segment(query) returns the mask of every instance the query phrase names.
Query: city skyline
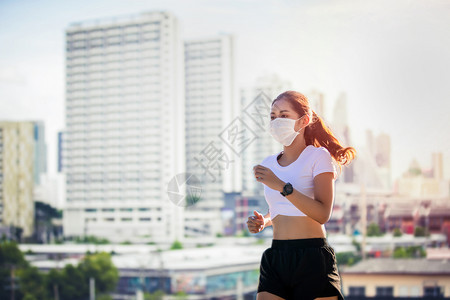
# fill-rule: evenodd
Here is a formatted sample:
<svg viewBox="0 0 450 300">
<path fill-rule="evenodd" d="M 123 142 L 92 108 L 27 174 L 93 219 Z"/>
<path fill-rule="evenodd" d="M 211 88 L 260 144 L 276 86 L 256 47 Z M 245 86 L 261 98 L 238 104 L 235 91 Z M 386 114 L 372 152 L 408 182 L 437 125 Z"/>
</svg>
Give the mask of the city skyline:
<svg viewBox="0 0 450 300">
<path fill-rule="evenodd" d="M 64 31 L 72 22 L 140 13 L 145 11 L 166 10 L 174 13 L 181 22 L 182 40 L 213 36 L 222 31 L 236 35 L 236 74 L 238 87 L 250 86 L 258 76 L 275 72 L 284 80 L 293 81 L 293 88 L 307 94 L 314 88 L 325 95 L 325 119 L 331 123 L 331 109 L 342 92 L 347 94 L 349 123 L 353 146 L 357 149 L 364 144 L 366 130 L 372 130 L 375 135 L 386 133 L 392 138 L 392 176 L 394 180 L 407 169 L 414 157 L 423 168 L 431 167 L 432 152 L 442 152 L 445 166 L 444 177 L 449 178 L 448 166 L 450 141 L 439 134 L 450 127 L 445 117 L 450 110 L 450 104 L 442 99 L 450 95 L 450 89 L 444 85 L 450 69 L 450 54 L 445 52 L 450 40 L 445 31 L 450 22 L 445 17 L 450 9 L 450 5 L 441 1 L 428 2 L 426 7 L 420 1 L 382 2 L 361 4 L 339 1 L 329 4 L 307 1 L 301 4 L 290 4 L 283 2 L 277 5 L 272 0 L 258 3 L 259 14 L 252 12 L 256 2 L 252 1 L 206 3 L 202 1 L 194 1 L 199 6 L 173 1 L 150 4 L 119 1 L 96 1 L 87 7 L 79 6 L 80 2 L 62 3 L 47 0 L 38 4 L 29 1 L 7 2 L 0 4 L 0 41 L 4 46 L 0 51 L 0 118 L 4 120 L 43 119 L 46 125 L 49 169 L 52 174 L 56 172 L 57 131 L 64 130 Z"/>
</svg>

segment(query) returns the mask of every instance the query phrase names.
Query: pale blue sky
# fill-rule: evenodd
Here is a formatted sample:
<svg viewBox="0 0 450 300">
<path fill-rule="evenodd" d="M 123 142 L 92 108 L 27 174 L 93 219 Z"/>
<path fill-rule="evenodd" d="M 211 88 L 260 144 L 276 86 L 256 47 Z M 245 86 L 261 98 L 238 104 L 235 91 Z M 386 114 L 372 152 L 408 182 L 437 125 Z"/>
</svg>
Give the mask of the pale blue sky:
<svg viewBox="0 0 450 300">
<path fill-rule="evenodd" d="M 236 38 L 236 50 L 237 80 L 239 85 L 251 85 L 260 74 L 275 73 L 294 84 L 294 89 L 306 93 L 314 88 L 324 92 L 327 103 L 327 119 L 337 96 L 343 91 L 348 95 L 349 121 L 356 148 L 363 144 L 365 129 L 372 129 L 375 133 L 386 132 L 392 136 L 392 150 L 393 174 L 395 178 L 405 170 L 414 156 L 427 168 L 431 161 L 431 152 L 443 151 L 445 165 L 450 167 L 450 120 L 450 36 L 447 31 L 450 26 L 450 2 L 433 0 L 367 1 L 336 0 L 332 1 L 268 1 L 264 0 L 178 1 L 91 0 L 73 1 L 40 1 L 0 0 L 0 119 L 44 119 L 47 126 L 50 168 L 54 170 L 56 163 L 56 131 L 64 128 L 64 31 L 71 22 L 138 13 L 147 10 L 165 10 L 173 12 L 179 19 L 184 39 L 212 36 L 221 32 L 234 34 Z"/>
</svg>

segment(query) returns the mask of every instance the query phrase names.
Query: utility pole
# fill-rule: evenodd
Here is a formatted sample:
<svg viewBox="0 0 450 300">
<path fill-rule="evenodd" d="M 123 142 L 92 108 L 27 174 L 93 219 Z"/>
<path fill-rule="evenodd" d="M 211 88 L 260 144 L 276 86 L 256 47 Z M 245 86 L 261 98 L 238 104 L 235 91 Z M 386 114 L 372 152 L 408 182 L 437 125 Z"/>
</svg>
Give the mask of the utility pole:
<svg viewBox="0 0 450 300">
<path fill-rule="evenodd" d="M 95 300 L 95 278 L 91 277 L 90 278 L 89 282 L 90 290 L 90 300 Z"/>
<path fill-rule="evenodd" d="M 87 240 L 88 228 L 88 223 L 89 219 L 88 218 L 84 218 L 84 237 L 85 241 Z"/>
<path fill-rule="evenodd" d="M 237 279 L 237 283 L 236 285 L 237 289 L 236 290 L 237 294 L 236 299 L 239 300 L 244 300 L 243 295 L 243 284 L 242 277 L 238 277 Z"/>
<path fill-rule="evenodd" d="M 142 289 L 137 289 L 136 292 L 136 300 L 144 300 L 144 297 Z"/>
<path fill-rule="evenodd" d="M 53 284 L 53 286 L 54 296 L 55 300 L 59 300 L 59 295 L 58 286 L 55 284 Z"/>
<path fill-rule="evenodd" d="M 160 251 L 157 251 L 159 261 L 159 265 L 160 283 L 161 283 L 160 286 L 161 291 L 165 292 L 165 284 L 163 276 L 164 270 L 164 264 L 162 254 Z"/>
<path fill-rule="evenodd" d="M 362 257 L 363 260 L 367 259 L 366 258 L 366 250 L 365 252 L 366 247 L 366 243 L 367 225 L 367 210 L 365 182 L 364 181 L 361 185 L 362 208 L 361 218 L 362 230 L 362 235 L 363 237 L 361 245 Z"/>
<path fill-rule="evenodd" d="M 11 300 L 15 300 L 15 277 L 14 266 L 11 266 Z"/>
<path fill-rule="evenodd" d="M 59 300 L 59 292 L 58 285 L 54 283 L 53 286 L 54 298 L 55 300 Z M 57 262 L 56 270 L 59 271 L 60 269 L 60 265 L 62 257 L 61 258 L 62 254 L 61 253 L 57 253 L 59 254 L 56 254 Z"/>
<path fill-rule="evenodd" d="M 136 290 L 136 300 L 144 300 L 144 288 L 145 284 L 144 269 L 144 261 L 141 261 L 139 275 L 139 285 L 137 289 Z M 149 265 L 148 263 L 147 265 Z"/>
<path fill-rule="evenodd" d="M 363 162 L 361 172 L 361 182 L 360 180 L 361 187 L 361 205 L 362 205 L 360 221 L 362 228 L 362 237 L 361 248 L 362 260 L 366 260 L 366 246 L 367 224 L 367 201 L 366 197 L 367 175 L 367 164 Z"/>
</svg>

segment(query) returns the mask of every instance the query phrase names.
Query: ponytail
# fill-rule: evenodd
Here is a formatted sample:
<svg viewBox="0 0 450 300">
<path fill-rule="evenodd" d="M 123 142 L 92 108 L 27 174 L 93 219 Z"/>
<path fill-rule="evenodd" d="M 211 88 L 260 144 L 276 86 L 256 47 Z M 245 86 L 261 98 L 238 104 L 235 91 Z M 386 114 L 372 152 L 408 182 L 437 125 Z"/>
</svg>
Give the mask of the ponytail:
<svg viewBox="0 0 450 300">
<path fill-rule="evenodd" d="M 325 124 L 324 120 L 313 111 L 312 112 L 312 118 L 311 122 L 305 129 L 304 137 L 306 145 L 313 145 L 317 147 L 322 146 L 326 148 L 334 159 L 338 163 L 340 170 L 342 165 L 348 165 L 356 156 L 356 150 L 352 147 L 343 147 L 334 135 L 329 127 Z"/>
</svg>

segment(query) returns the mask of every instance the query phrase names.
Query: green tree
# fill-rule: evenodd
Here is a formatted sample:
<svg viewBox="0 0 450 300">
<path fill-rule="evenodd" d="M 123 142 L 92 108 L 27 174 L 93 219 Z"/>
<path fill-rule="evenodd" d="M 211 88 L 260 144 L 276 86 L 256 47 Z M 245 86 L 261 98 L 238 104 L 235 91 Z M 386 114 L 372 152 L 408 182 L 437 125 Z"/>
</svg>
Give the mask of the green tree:
<svg viewBox="0 0 450 300">
<path fill-rule="evenodd" d="M 164 295 L 164 292 L 162 290 L 158 290 L 153 293 L 149 293 L 145 292 L 144 295 L 144 300 L 162 300 Z"/>
<path fill-rule="evenodd" d="M 23 254 L 18 247 L 16 241 L 8 241 L 3 238 L 0 244 L 0 299 L 11 299 L 11 293 L 13 293 L 15 298 L 19 298 L 22 294 L 18 287 L 19 279 L 18 274 L 20 270 L 29 266 L 25 259 Z M 7 289 L 3 287 L 9 287 Z"/>
<path fill-rule="evenodd" d="M 393 258 L 406 258 L 407 256 L 407 255 L 406 251 L 404 247 L 396 247 L 393 253 Z"/>
<path fill-rule="evenodd" d="M 11 296 L 16 299 L 27 300 L 40 300 L 55 299 L 57 294 L 59 299 L 70 300 L 85 299 L 89 294 L 89 278 L 92 277 L 96 279 L 96 292 L 105 299 L 110 299 L 108 295 L 102 295 L 102 293 L 107 293 L 114 290 L 118 281 L 118 272 L 112 262 L 109 254 L 103 252 L 87 255 L 77 266 L 67 265 L 61 270 L 52 269 L 46 274 L 41 274 L 36 267 L 32 267 L 25 259 L 23 254 L 20 250 L 15 242 L 6 241 L 4 238 L 0 243 L 0 284 L 2 287 L 11 286 L 11 282 L 17 286 L 13 289 L 14 295 L 11 295 L 11 289 L 0 288 L 0 299 L 11 299 Z"/>
<path fill-rule="evenodd" d="M 113 264 L 111 259 L 111 255 L 105 252 L 102 252 L 94 254 L 85 256 L 83 260 L 80 262 L 79 267 L 80 271 L 85 275 L 88 282 L 90 277 L 95 278 L 95 285 L 97 293 L 105 293 L 112 292 L 115 288 L 119 278 L 119 274 L 117 268 Z"/>
<path fill-rule="evenodd" d="M 382 236 L 383 234 L 380 229 L 379 225 L 375 223 L 372 223 L 368 226 L 367 231 L 367 236 Z"/>
<path fill-rule="evenodd" d="M 426 256 L 426 252 L 423 248 L 422 246 L 410 246 L 406 247 L 396 247 L 393 253 L 393 258 L 413 258 L 424 257 Z"/>
<path fill-rule="evenodd" d="M 173 250 L 182 249 L 183 247 L 182 243 L 180 241 L 176 240 L 175 240 L 171 246 L 171 248 L 169 249 Z"/>
<path fill-rule="evenodd" d="M 88 295 L 88 280 L 81 270 L 71 264 L 67 264 L 64 268 L 61 275 L 62 275 L 61 286 L 59 286 L 59 298 L 62 299 L 73 300 L 82 298 Z"/>
<path fill-rule="evenodd" d="M 248 229 L 243 229 L 240 231 L 236 232 L 235 236 L 238 237 L 249 237 L 250 235 L 250 233 Z"/>
<path fill-rule="evenodd" d="M 361 250 L 361 244 L 359 243 L 354 239 L 352 239 L 352 246 L 353 244 L 356 248 L 357 252 L 360 252 Z"/>
<path fill-rule="evenodd" d="M 427 229 L 421 226 L 416 226 L 414 232 L 414 236 L 417 237 L 422 237 L 429 236 L 429 233 Z"/>
<path fill-rule="evenodd" d="M 265 242 L 266 241 L 262 238 L 260 238 L 256 240 L 255 244 L 259 245 L 263 245 Z"/>
<path fill-rule="evenodd" d="M 182 291 L 178 291 L 175 295 L 175 298 L 178 300 L 184 300 L 188 299 L 188 294 L 186 292 Z"/>
<path fill-rule="evenodd" d="M 2 240 L 0 244 L 0 265 L 3 265 L 7 264 L 19 266 L 26 266 L 27 264 L 23 254 L 18 247 L 17 242 L 13 241 Z"/>
<path fill-rule="evenodd" d="M 52 299 L 57 299 L 57 298 L 61 299 L 60 294 L 61 287 L 62 289 L 64 285 L 62 274 L 62 271 L 60 271 L 56 269 L 51 269 L 47 274 L 45 282 L 45 286 L 47 293 L 50 297 Z"/>
<path fill-rule="evenodd" d="M 336 258 L 338 265 L 345 265 L 349 266 L 353 265 L 358 262 L 362 259 L 361 255 L 355 253 L 350 251 L 346 252 L 342 252 L 336 253 Z"/>
<path fill-rule="evenodd" d="M 89 235 L 91 236 L 77 237 L 75 238 L 75 242 L 79 244 L 109 244 L 110 242 L 108 239 L 96 237 L 97 236 Z"/>
<path fill-rule="evenodd" d="M 422 170 L 419 168 L 410 168 L 408 171 L 410 175 L 417 176 L 421 175 L 422 174 Z"/>
<path fill-rule="evenodd" d="M 23 300 L 36 300 L 45 299 L 43 298 L 38 298 L 31 294 L 27 293 L 22 299 Z"/>
<path fill-rule="evenodd" d="M 118 281 L 118 270 L 112 263 L 110 255 L 104 252 L 92 254 L 87 254 L 79 264 L 75 267 L 72 265 L 66 265 L 63 270 L 59 271 L 54 269 L 49 272 L 47 276 L 46 287 L 47 292 L 54 300 L 56 292 L 59 296 L 59 299 L 63 299 L 72 300 L 86 298 L 89 294 L 89 280 L 91 277 L 95 279 L 95 283 L 96 293 L 106 299 L 108 299 L 109 295 L 103 295 L 114 290 Z"/>
<path fill-rule="evenodd" d="M 48 295 L 47 290 L 45 287 L 45 275 L 41 274 L 37 268 L 29 266 L 31 267 L 23 268 L 18 270 L 17 274 L 19 278 L 20 289 L 24 296 L 24 299 L 47 299 Z"/>
<path fill-rule="evenodd" d="M 402 231 L 398 228 L 394 228 L 393 232 L 393 236 L 395 237 L 399 237 L 402 236 Z"/>
<path fill-rule="evenodd" d="M 106 294 L 101 294 L 103 295 L 99 295 L 97 296 L 96 294 L 96 300 L 112 300 L 112 297 Z"/>
</svg>

